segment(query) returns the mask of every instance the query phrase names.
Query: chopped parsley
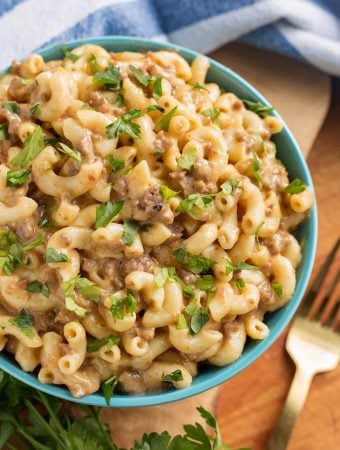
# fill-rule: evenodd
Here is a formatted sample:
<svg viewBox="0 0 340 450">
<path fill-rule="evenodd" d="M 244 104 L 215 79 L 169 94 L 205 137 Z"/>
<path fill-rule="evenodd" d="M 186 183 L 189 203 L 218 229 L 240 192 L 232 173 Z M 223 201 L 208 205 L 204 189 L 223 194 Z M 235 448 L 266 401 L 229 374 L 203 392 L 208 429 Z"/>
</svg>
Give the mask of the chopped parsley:
<svg viewBox="0 0 340 450">
<path fill-rule="evenodd" d="M 246 262 L 241 262 L 237 264 L 233 264 L 231 261 L 227 260 L 226 263 L 226 274 L 229 275 L 230 273 L 234 271 L 247 270 L 259 270 L 259 267 L 245 263 Z"/>
<path fill-rule="evenodd" d="M 90 353 L 96 352 L 101 348 L 104 346 L 109 350 L 115 345 L 118 345 L 120 340 L 119 337 L 111 335 L 111 336 L 105 338 L 97 339 L 90 343 L 87 347 L 87 352 Z"/>
<path fill-rule="evenodd" d="M 266 117 L 272 114 L 273 114 L 274 109 L 275 108 L 266 106 L 259 102 L 255 102 L 248 100 L 243 100 L 245 107 L 249 110 L 254 112 L 262 118 Z"/>
<path fill-rule="evenodd" d="M 126 297 L 120 297 L 112 295 L 109 296 L 111 303 L 112 301 L 110 310 L 112 317 L 116 320 L 123 320 L 126 313 L 130 315 L 133 315 L 136 309 L 137 301 L 130 290 L 128 288 Z"/>
<path fill-rule="evenodd" d="M 44 296 L 48 298 L 50 293 L 50 291 L 48 283 L 45 282 L 44 284 L 37 280 L 35 280 L 33 281 L 27 285 L 26 290 L 31 293 L 40 293 L 44 295 Z"/>
<path fill-rule="evenodd" d="M 204 325 L 208 322 L 209 318 L 208 314 L 205 308 L 200 307 L 195 310 L 193 314 L 190 318 L 190 329 L 191 333 L 195 335 L 196 334 L 202 329 Z"/>
<path fill-rule="evenodd" d="M 206 87 L 201 84 L 197 82 L 194 82 L 189 84 L 192 85 L 194 89 L 201 90 L 203 90 L 209 93 L 211 92 L 206 88 Z"/>
<path fill-rule="evenodd" d="M 161 77 L 157 77 L 154 82 L 153 86 L 152 95 L 156 100 L 162 96 L 163 95 L 162 88 L 162 79 Z"/>
<path fill-rule="evenodd" d="M 66 309 L 73 312 L 78 316 L 83 318 L 84 317 L 85 317 L 87 310 L 76 303 L 74 298 L 70 296 L 65 296 L 65 305 Z"/>
<path fill-rule="evenodd" d="M 164 113 L 165 112 L 165 108 L 157 104 L 153 104 L 149 105 L 146 109 L 146 112 L 150 112 L 157 111 Z"/>
<path fill-rule="evenodd" d="M 127 134 L 135 140 L 140 140 L 140 132 L 141 130 L 140 125 L 132 122 L 132 120 L 143 116 L 143 113 L 138 109 L 131 109 L 131 110 L 117 118 L 113 123 L 107 125 L 106 130 L 107 137 L 110 139 L 116 138 L 122 134 Z"/>
<path fill-rule="evenodd" d="M 181 286 L 183 291 L 183 294 L 187 297 L 193 297 L 195 294 L 195 292 L 192 286 L 185 284 L 179 277 L 175 275 L 174 278 Z"/>
<path fill-rule="evenodd" d="M 59 151 L 64 154 L 79 162 L 83 161 L 82 160 L 82 154 L 78 151 L 76 151 L 70 148 L 70 147 L 63 143 L 59 142 L 58 146 L 57 147 L 58 151 Z"/>
<path fill-rule="evenodd" d="M 185 316 L 182 314 L 181 314 L 178 319 L 176 327 L 179 330 L 184 329 L 188 329 L 188 325 Z"/>
<path fill-rule="evenodd" d="M 48 248 L 46 251 L 46 261 L 47 263 L 64 262 L 68 262 L 69 260 L 69 258 L 64 253 L 60 252 L 53 248 Z"/>
<path fill-rule="evenodd" d="M 239 290 L 240 289 L 241 289 L 245 287 L 245 282 L 243 278 L 239 277 L 235 280 L 235 284 Z"/>
<path fill-rule="evenodd" d="M 295 194 L 297 194 L 303 192 L 306 188 L 305 183 L 304 185 L 303 181 L 298 178 L 295 178 L 285 189 L 286 192 L 292 195 Z"/>
<path fill-rule="evenodd" d="M 33 84 L 34 82 L 33 80 L 24 78 L 20 78 L 22 79 L 20 80 L 22 85 L 27 86 Z"/>
<path fill-rule="evenodd" d="M 112 220 L 121 210 L 124 204 L 124 201 L 112 201 L 114 202 L 108 201 L 110 202 L 100 204 L 96 209 L 96 216 L 95 227 L 96 229 L 100 227 L 106 227 Z"/>
<path fill-rule="evenodd" d="M 282 289 L 282 285 L 280 284 L 274 283 L 273 282 L 272 287 L 276 296 L 280 299 L 282 298 L 283 291 Z"/>
<path fill-rule="evenodd" d="M 223 193 L 227 195 L 231 195 L 234 193 L 240 182 L 240 180 L 234 179 L 228 179 L 228 180 L 224 182 L 221 186 L 221 189 Z"/>
<path fill-rule="evenodd" d="M 95 55 L 93 54 L 91 54 L 88 58 L 87 62 L 90 70 L 93 75 L 97 74 L 100 70 L 101 68 L 98 63 Z"/>
<path fill-rule="evenodd" d="M 0 127 L 0 141 L 2 141 L 6 139 L 7 135 L 7 129 L 5 125 L 6 124 L 1 124 Z"/>
<path fill-rule="evenodd" d="M 7 172 L 6 177 L 6 186 L 9 187 L 13 187 L 15 188 L 24 184 L 27 180 L 30 174 L 30 173 L 29 169 L 24 168 L 24 169 L 15 170 L 11 170 Z"/>
<path fill-rule="evenodd" d="M 81 57 L 81 55 L 77 55 L 69 50 L 68 50 L 66 46 L 63 46 L 61 49 L 65 56 L 65 57 L 69 59 L 74 63 Z"/>
<path fill-rule="evenodd" d="M 163 287 L 167 281 L 173 279 L 173 278 L 175 274 L 175 268 L 173 267 L 162 267 L 159 272 L 155 275 L 154 280 L 155 285 L 159 288 Z"/>
<path fill-rule="evenodd" d="M 196 255 L 186 251 L 185 247 L 181 246 L 172 253 L 176 256 L 176 262 L 186 267 L 191 272 L 196 274 L 208 271 L 212 265 L 213 265 L 217 262 L 213 260 L 202 255 Z"/>
<path fill-rule="evenodd" d="M 167 186 L 165 185 L 161 185 L 160 188 L 160 192 L 164 200 L 167 202 L 172 198 L 178 194 L 180 192 L 177 192 L 173 190 Z"/>
<path fill-rule="evenodd" d="M 202 277 L 197 280 L 196 279 L 195 286 L 201 290 L 209 292 L 212 292 L 216 290 L 215 284 L 214 283 L 214 279 L 212 275 L 203 275 Z"/>
<path fill-rule="evenodd" d="M 176 382 L 184 380 L 182 372 L 180 369 L 176 369 L 176 370 L 169 374 L 163 374 L 162 377 L 162 381 L 171 382 Z"/>
<path fill-rule="evenodd" d="M 35 335 L 32 328 L 34 324 L 34 319 L 32 315 L 24 309 L 22 309 L 17 317 L 13 319 L 11 319 L 8 321 L 21 329 L 21 330 L 27 337 L 31 338 Z"/>
<path fill-rule="evenodd" d="M 8 111 L 14 113 L 18 115 L 20 114 L 20 110 L 19 105 L 15 102 L 7 102 L 3 103 L 2 107 Z"/>
<path fill-rule="evenodd" d="M 123 159 L 119 159 L 115 158 L 111 155 L 109 155 L 107 159 L 112 171 L 112 172 L 116 172 L 124 168 L 125 168 L 125 162 Z"/>
<path fill-rule="evenodd" d="M 14 232 L 5 230 L 0 230 L 0 268 L 8 275 L 12 274 L 16 267 L 26 264 L 26 261 L 24 253 L 40 245 L 44 242 L 44 236 L 42 235 L 37 239 L 27 244 L 22 244 L 17 236 Z"/>
<path fill-rule="evenodd" d="M 263 180 L 261 175 L 259 171 L 260 171 L 260 164 L 257 156 L 255 152 L 253 152 L 253 158 L 251 161 L 251 165 L 252 173 L 254 177 L 259 183 L 263 183 Z"/>
<path fill-rule="evenodd" d="M 110 400 L 117 385 L 118 381 L 118 379 L 116 375 L 114 375 L 108 379 L 101 384 L 102 391 L 107 405 L 109 406 L 110 404 Z"/>
<path fill-rule="evenodd" d="M 15 166 L 22 168 L 27 168 L 30 164 L 41 152 L 45 147 L 43 133 L 41 126 L 37 126 L 32 133 L 25 139 L 23 148 L 20 153 L 10 162 Z"/>
<path fill-rule="evenodd" d="M 178 160 L 178 166 L 183 169 L 188 170 L 190 170 L 194 164 L 197 159 L 197 149 L 194 147 L 187 151 L 181 154 L 181 155 Z"/>
<path fill-rule="evenodd" d="M 211 120 L 214 124 L 219 125 L 219 117 L 221 112 L 217 109 L 213 107 L 211 108 L 209 108 L 201 112 L 202 115 L 211 119 Z"/>
<path fill-rule="evenodd" d="M 165 131 L 168 131 L 169 127 L 170 121 L 177 111 L 177 106 L 176 106 L 170 110 L 167 114 L 163 116 L 159 123 L 160 128 Z"/>
<path fill-rule="evenodd" d="M 132 65 L 129 65 L 129 68 L 133 75 L 137 80 L 139 83 L 146 87 L 148 86 L 151 81 L 155 80 L 155 77 L 148 75 L 144 74 L 143 72 Z"/>
<path fill-rule="evenodd" d="M 138 223 L 131 219 L 128 219 L 124 221 L 124 231 L 122 236 L 122 240 L 125 245 L 130 246 L 135 241 L 138 231 L 139 226 Z"/>
<path fill-rule="evenodd" d="M 190 194 L 188 197 L 180 202 L 176 210 L 178 212 L 183 213 L 187 213 L 191 214 L 195 216 L 196 213 L 200 213 L 200 210 L 205 210 L 209 209 L 212 205 L 213 197 L 210 195 Z"/>
<path fill-rule="evenodd" d="M 39 104 L 36 104 L 30 108 L 30 114 L 31 112 L 32 116 L 36 116 L 36 117 L 40 115 L 41 113 L 41 109 Z"/>
<path fill-rule="evenodd" d="M 257 244 L 259 244 L 259 240 L 260 238 L 259 233 L 261 228 L 265 223 L 263 220 L 259 225 L 255 231 L 255 240 Z"/>
<path fill-rule="evenodd" d="M 98 71 L 95 74 L 93 78 L 93 82 L 99 85 L 102 85 L 113 90 L 115 90 L 120 89 L 121 79 L 121 75 L 119 69 L 116 68 L 111 65 L 110 64 L 106 70 L 102 72 Z"/>
</svg>

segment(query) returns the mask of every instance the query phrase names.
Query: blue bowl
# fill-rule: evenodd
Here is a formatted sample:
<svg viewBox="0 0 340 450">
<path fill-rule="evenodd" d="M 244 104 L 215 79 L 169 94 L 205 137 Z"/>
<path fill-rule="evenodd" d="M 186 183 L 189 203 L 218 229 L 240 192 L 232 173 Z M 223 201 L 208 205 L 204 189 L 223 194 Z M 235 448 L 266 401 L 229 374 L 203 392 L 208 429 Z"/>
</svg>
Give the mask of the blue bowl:
<svg viewBox="0 0 340 450">
<path fill-rule="evenodd" d="M 283 331 L 295 312 L 305 292 L 310 276 L 315 256 L 317 240 L 317 211 L 314 205 L 308 218 L 299 228 L 296 235 L 302 246 L 302 260 L 297 272 L 297 283 L 296 290 L 290 302 L 280 309 L 266 315 L 266 322 L 270 329 L 270 335 L 262 341 L 254 341 L 248 342 L 241 357 L 233 363 L 225 367 L 205 367 L 193 381 L 192 385 L 181 390 L 168 390 L 163 392 L 149 393 L 138 395 L 118 394 L 113 396 L 110 402 L 110 407 L 132 407 L 156 405 L 180 400 L 195 395 L 219 385 L 240 372 L 262 355 L 274 342 Z M 188 49 L 170 44 L 132 37 L 104 37 L 75 40 L 65 44 L 70 49 L 88 43 L 100 45 L 110 51 L 120 52 L 127 51 L 155 51 L 163 49 L 176 50 L 190 63 L 198 54 Z M 40 383 L 36 376 L 25 372 L 16 364 L 14 360 L 0 353 L 0 367 L 7 372 L 24 383 L 53 396 L 87 405 L 106 406 L 105 399 L 101 393 L 97 393 L 77 399 L 73 397 L 66 388 Z M 306 185 L 313 186 L 309 170 L 296 142 L 286 125 L 280 133 L 274 138 L 278 151 L 278 156 L 287 168 L 291 179 L 297 177 L 305 181 Z M 217 62 L 210 60 L 210 68 L 207 77 L 208 81 L 217 83 L 226 90 L 234 93 L 239 97 L 255 101 L 259 101 L 268 106 L 268 101 L 253 87 L 233 71 Z M 61 48 L 64 44 L 49 46 L 39 52 L 45 60 L 59 59 L 64 56 Z M 280 117 L 276 112 L 275 116 Z"/>
</svg>

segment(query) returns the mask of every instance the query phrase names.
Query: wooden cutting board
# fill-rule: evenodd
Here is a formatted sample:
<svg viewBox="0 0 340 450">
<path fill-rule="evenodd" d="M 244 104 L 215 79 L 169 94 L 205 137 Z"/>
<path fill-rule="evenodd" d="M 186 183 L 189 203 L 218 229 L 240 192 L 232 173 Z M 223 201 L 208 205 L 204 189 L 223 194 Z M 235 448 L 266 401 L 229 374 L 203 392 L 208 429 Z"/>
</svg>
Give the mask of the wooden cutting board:
<svg viewBox="0 0 340 450">
<path fill-rule="evenodd" d="M 144 432 L 168 430 L 173 435 L 182 431 L 182 424 L 198 421 L 198 415 L 194 408 L 201 405 L 214 411 L 217 404 L 218 414 L 225 440 L 236 446 L 253 445 L 253 450 L 263 450 L 263 431 L 268 434 L 268 427 L 273 425 L 273 410 L 277 415 L 292 375 L 292 365 L 284 352 L 284 341 L 282 337 L 274 347 L 257 362 L 241 374 L 223 385 L 220 391 L 216 389 L 190 399 L 162 406 L 133 409 L 105 409 L 104 418 L 109 421 L 114 439 L 120 446 L 128 446 Z M 238 44 L 231 44 L 211 54 L 210 56 L 236 71 L 258 89 L 273 105 L 281 114 L 295 136 L 304 154 L 307 155 L 321 127 L 328 110 L 330 95 L 330 81 L 327 76 L 304 64 L 279 55 Z M 317 450 L 307 447 L 292 447 L 292 450 Z"/>
</svg>

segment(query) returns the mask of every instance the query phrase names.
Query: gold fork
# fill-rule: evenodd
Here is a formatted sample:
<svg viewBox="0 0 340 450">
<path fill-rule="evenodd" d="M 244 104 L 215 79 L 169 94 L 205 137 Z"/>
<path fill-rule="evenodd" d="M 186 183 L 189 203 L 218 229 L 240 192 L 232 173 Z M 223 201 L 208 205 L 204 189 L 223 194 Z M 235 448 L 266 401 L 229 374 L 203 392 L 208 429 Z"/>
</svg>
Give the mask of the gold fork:
<svg viewBox="0 0 340 450">
<path fill-rule="evenodd" d="M 266 450 L 286 450 L 297 419 L 306 399 L 314 375 L 321 372 L 327 372 L 336 368 L 340 358 L 340 334 L 336 332 L 340 326 L 340 285 L 339 281 L 340 275 L 340 256 L 338 240 L 327 258 L 308 293 L 301 309 L 293 322 L 286 341 L 286 349 L 296 365 L 296 371 L 281 415 L 267 444 Z"/>
</svg>

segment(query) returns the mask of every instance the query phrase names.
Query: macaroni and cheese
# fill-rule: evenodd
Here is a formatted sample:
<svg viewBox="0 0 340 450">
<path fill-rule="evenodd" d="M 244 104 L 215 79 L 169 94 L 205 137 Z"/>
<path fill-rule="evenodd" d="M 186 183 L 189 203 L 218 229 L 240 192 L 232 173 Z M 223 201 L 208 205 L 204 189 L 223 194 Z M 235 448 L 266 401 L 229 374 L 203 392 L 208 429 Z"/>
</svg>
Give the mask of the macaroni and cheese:
<svg viewBox="0 0 340 450">
<path fill-rule="evenodd" d="M 286 169 L 276 157 L 276 148 L 270 137 L 283 127 L 270 108 L 237 96 L 206 80 L 209 63 L 207 58 L 199 56 L 190 64 L 172 51 L 110 53 L 100 46 L 86 45 L 71 50 L 64 49 L 65 59 L 46 62 L 40 55 L 31 55 L 21 62 L 13 62 L 11 71 L 0 79 L 0 349 L 11 352 L 24 371 L 35 372 L 41 382 L 65 385 L 76 398 L 102 389 L 108 399 L 116 386 L 121 392 L 136 393 L 159 390 L 171 385 L 182 389 L 191 383 L 202 362 L 224 367 L 239 358 L 248 339 L 264 339 L 270 331 L 264 320 L 265 312 L 277 309 L 290 300 L 295 288 L 295 272 L 301 257 L 300 245 L 291 232 L 306 216 L 313 203 L 312 192 L 299 178 L 289 182 Z"/>
</svg>

